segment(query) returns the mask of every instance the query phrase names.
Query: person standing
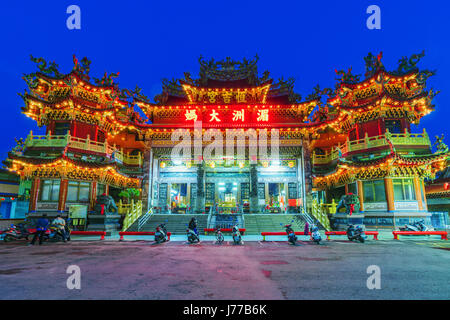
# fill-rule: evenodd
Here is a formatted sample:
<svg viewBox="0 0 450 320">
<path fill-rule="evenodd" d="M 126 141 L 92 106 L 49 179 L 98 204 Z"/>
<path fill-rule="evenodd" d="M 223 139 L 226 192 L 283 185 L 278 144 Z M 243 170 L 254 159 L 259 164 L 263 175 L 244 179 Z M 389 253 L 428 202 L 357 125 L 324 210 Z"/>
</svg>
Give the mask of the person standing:
<svg viewBox="0 0 450 320">
<path fill-rule="evenodd" d="M 309 235 L 309 223 L 307 222 L 305 222 L 304 233 L 304 235 Z"/>
<path fill-rule="evenodd" d="M 34 245 L 35 242 L 38 237 L 39 237 L 39 245 L 42 245 L 43 239 L 44 236 L 47 230 L 49 224 L 49 220 L 46 218 L 46 214 L 44 213 L 42 217 L 38 219 L 36 226 L 36 231 L 32 240 L 30 243 L 30 245 Z"/>
</svg>

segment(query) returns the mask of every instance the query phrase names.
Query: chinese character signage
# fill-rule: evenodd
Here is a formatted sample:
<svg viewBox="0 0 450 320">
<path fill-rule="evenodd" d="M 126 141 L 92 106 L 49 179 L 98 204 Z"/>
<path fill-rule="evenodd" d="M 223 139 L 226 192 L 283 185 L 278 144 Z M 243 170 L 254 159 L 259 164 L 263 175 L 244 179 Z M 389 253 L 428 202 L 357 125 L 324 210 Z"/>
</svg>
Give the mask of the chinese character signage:
<svg viewBox="0 0 450 320">
<path fill-rule="evenodd" d="M 215 88 L 200 88 L 191 86 L 187 84 L 183 84 L 183 88 L 191 103 L 204 104 L 224 104 L 222 105 L 232 104 L 265 103 L 266 98 L 270 85 L 268 84 L 263 86 L 243 89 L 239 88 L 213 89 Z"/>
</svg>

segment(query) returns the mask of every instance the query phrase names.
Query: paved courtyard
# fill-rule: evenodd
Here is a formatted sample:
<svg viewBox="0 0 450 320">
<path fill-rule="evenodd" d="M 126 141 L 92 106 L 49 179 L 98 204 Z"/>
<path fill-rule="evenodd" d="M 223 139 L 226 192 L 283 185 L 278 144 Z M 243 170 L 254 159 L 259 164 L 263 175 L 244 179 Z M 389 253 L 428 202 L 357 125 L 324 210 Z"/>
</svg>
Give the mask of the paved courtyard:
<svg viewBox="0 0 450 320">
<path fill-rule="evenodd" d="M 399 241 L 388 240 L 370 241 L 363 244 L 346 241 L 344 237 L 318 245 L 302 240 L 298 246 L 288 245 L 286 241 L 246 241 L 243 246 L 236 246 L 227 241 L 221 245 L 216 245 L 209 236 L 199 244 L 189 245 L 181 237 L 165 244 L 155 245 L 152 241 L 140 240 L 117 241 L 77 240 L 66 243 L 46 243 L 41 246 L 27 246 L 25 242 L 0 243 L 0 281 L 2 289 L 1 299 L 238 299 L 243 300 L 266 299 L 450 299 L 450 246 L 448 241 L 411 239 Z M 81 289 L 67 290 L 66 281 L 70 275 L 65 272 L 69 265 L 78 265 L 81 271 Z M 366 283 L 369 276 L 366 269 L 371 265 L 378 265 L 381 271 L 381 289 L 368 290 Z"/>
</svg>

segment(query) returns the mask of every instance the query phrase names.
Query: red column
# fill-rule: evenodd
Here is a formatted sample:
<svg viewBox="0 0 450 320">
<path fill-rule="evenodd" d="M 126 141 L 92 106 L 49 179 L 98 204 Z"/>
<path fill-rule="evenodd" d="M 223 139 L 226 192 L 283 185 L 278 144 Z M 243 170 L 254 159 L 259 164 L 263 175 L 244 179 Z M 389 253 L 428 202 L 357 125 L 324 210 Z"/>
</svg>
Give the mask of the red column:
<svg viewBox="0 0 450 320">
<path fill-rule="evenodd" d="M 31 188 L 30 193 L 29 211 L 31 212 L 36 211 L 36 208 L 37 202 L 40 186 L 40 179 L 36 178 L 34 179 L 33 179 Z"/>
<path fill-rule="evenodd" d="M 60 184 L 59 196 L 58 203 L 58 211 L 61 212 L 65 210 L 66 199 L 67 197 L 68 184 L 68 180 L 66 179 L 61 179 Z"/>
<path fill-rule="evenodd" d="M 97 195 L 97 182 L 95 181 L 93 181 L 91 185 L 90 203 L 91 208 L 89 209 L 92 210 L 93 210 L 93 206 L 94 207 Z"/>
<path fill-rule="evenodd" d="M 360 180 L 358 180 L 357 183 L 357 191 L 360 203 L 360 211 L 363 212 L 364 212 L 364 195 L 363 182 Z"/>
</svg>

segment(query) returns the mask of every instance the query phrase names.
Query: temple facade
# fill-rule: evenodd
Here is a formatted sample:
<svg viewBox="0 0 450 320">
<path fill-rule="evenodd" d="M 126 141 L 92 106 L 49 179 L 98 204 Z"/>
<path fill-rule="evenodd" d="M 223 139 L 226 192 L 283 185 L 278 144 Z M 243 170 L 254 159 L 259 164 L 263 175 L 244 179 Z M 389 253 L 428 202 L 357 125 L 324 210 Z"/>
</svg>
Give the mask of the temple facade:
<svg viewBox="0 0 450 320">
<path fill-rule="evenodd" d="M 257 67 L 258 58 L 236 62 L 228 58 L 222 61 L 199 59 L 200 68 L 197 79 L 186 73 L 183 79 L 163 80 L 162 92 L 151 102 L 137 86 L 135 90 L 121 89 L 114 81 L 118 74 L 106 74 L 100 79 L 90 78 L 90 61 L 85 58 L 79 61 L 74 57 L 73 71 L 61 75 L 55 62 L 48 64 L 43 58 L 33 58 L 40 71 L 24 76 L 29 89 L 22 95 L 24 102 L 23 113 L 45 128 L 45 135 L 37 135 L 32 132 L 11 151 L 5 163 L 10 170 L 18 174 L 29 195 L 29 213 L 67 213 L 71 205 L 85 205 L 88 212 L 92 211 L 98 194 L 109 194 L 118 201 L 121 190 L 132 188 L 139 189 L 143 213 L 201 214 L 213 212 L 225 214 L 286 213 L 308 215 L 328 229 L 352 222 L 363 223 L 368 226 L 393 228 L 417 217 L 429 218 L 423 182 L 445 168 L 449 152 L 441 140 L 434 153 L 427 132 L 413 133 L 411 125 L 433 110 L 432 99 L 436 93 L 426 88 L 426 80 L 433 72 L 415 67 L 423 54 L 401 59 L 397 70 L 387 71 L 381 61 L 381 56 L 368 55 L 365 59 L 366 71 L 363 79 L 349 71 L 336 71 L 339 77 L 334 89 L 322 89 L 318 86 L 304 99 L 294 91 L 294 79 L 272 79 L 268 71 L 259 74 Z M 360 209 L 350 215 L 335 208 L 345 194 L 357 195 Z"/>
</svg>

